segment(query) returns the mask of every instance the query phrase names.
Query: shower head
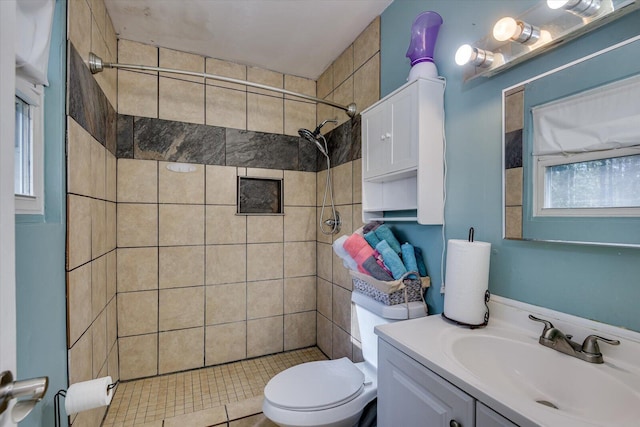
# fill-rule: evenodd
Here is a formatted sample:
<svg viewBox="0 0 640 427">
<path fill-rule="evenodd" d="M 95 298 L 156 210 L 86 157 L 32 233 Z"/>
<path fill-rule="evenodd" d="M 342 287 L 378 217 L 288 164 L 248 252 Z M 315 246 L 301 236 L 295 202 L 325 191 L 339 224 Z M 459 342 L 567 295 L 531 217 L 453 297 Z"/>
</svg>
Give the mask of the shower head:
<svg viewBox="0 0 640 427">
<path fill-rule="evenodd" d="M 321 153 L 327 157 L 328 157 L 328 153 L 326 147 L 323 147 L 321 143 L 319 142 L 318 137 L 320 133 L 321 128 L 328 122 L 337 123 L 337 119 L 327 119 L 317 126 L 313 132 L 307 129 L 303 128 L 299 129 L 298 134 L 303 138 L 311 142 L 315 143 Z"/>
</svg>

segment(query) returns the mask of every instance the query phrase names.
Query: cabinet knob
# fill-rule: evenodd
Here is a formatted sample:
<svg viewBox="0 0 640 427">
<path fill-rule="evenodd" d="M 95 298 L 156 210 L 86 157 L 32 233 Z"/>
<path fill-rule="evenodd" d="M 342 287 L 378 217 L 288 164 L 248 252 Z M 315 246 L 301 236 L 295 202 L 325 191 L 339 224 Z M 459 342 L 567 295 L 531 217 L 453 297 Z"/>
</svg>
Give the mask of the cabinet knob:
<svg viewBox="0 0 640 427">
<path fill-rule="evenodd" d="M 385 136 L 387 138 L 391 138 L 391 134 L 390 133 L 386 133 Z"/>
<path fill-rule="evenodd" d="M 385 140 L 385 136 L 383 133 L 380 137 L 380 140 Z"/>
<path fill-rule="evenodd" d="M 451 420 L 449 424 L 450 427 L 462 427 L 462 425 L 456 421 L 455 420 Z"/>
</svg>

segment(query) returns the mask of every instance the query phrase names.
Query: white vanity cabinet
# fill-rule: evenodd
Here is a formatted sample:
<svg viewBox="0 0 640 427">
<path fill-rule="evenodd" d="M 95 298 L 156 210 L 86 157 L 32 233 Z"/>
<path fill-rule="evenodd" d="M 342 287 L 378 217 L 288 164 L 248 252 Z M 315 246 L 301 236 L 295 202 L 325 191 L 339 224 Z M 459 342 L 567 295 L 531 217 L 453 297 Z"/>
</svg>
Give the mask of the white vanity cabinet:
<svg viewBox="0 0 640 427">
<path fill-rule="evenodd" d="M 377 421 L 379 427 L 401 426 L 406 427 L 422 426 L 437 427 L 515 427 L 518 426 L 472 397 L 385 341 L 379 338 Z"/>
<path fill-rule="evenodd" d="M 415 210 L 416 214 L 409 217 L 385 218 L 385 220 L 411 220 L 423 224 L 443 224 L 443 109 L 444 81 L 437 79 L 420 78 L 406 84 L 362 112 L 362 169 L 363 221 L 367 222 L 382 218 L 385 212 Z"/>
</svg>

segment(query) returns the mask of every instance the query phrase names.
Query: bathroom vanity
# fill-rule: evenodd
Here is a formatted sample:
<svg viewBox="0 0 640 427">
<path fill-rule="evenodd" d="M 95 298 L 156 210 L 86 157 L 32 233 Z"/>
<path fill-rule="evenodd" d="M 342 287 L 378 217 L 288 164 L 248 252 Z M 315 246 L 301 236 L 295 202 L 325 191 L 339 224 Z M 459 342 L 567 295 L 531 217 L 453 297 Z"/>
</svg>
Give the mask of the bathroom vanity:
<svg viewBox="0 0 640 427">
<path fill-rule="evenodd" d="M 640 415 L 640 334 L 492 295 L 490 304 L 491 318 L 486 328 L 472 330 L 452 324 L 438 315 L 377 327 L 376 332 L 379 338 L 378 395 L 378 426 L 490 427 L 540 426 L 637 426 Z M 556 328 L 574 336 L 579 343 L 588 335 L 595 334 L 621 341 L 619 346 L 599 345 L 605 361 L 601 364 L 589 363 L 540 345 L 538 341 L 542 330 L 540 323 L 529 320 L 529 314 L 552 321 Z"/>
</svg>

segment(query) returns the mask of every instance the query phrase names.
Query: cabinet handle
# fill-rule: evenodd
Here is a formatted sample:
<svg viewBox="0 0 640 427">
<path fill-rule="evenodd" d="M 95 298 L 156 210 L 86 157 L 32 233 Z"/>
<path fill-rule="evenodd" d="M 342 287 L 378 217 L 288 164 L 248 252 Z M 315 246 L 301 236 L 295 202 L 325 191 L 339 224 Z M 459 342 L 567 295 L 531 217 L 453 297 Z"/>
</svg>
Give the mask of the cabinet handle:
<svg viewBox="0 0 640 427">
<path fill-rule="evenodd" d="M 456 421 L 455 420 L 451 420 L 449 424 L 450 427 L 462 427 L 462 425 Z"/>
</svg>

